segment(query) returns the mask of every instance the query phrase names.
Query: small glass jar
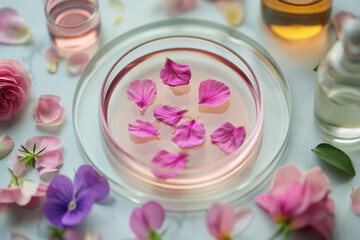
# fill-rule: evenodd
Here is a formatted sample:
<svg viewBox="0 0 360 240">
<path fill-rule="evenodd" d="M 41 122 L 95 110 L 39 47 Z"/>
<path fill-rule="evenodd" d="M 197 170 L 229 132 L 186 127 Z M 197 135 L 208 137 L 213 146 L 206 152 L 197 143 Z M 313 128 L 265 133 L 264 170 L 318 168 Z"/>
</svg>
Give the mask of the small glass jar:
<svg viewBox="0 0 360 240">
<path fill-rule="evenodd" d="M 331 12 L 332 4 L 332 0 L 261 0 L 263 18 L 265 23 L 274 33 L 283 38 L 291 40 L 297 40 L 306 39 L 314 36 L 320 32 L 328 23 Z"/>
</svg>

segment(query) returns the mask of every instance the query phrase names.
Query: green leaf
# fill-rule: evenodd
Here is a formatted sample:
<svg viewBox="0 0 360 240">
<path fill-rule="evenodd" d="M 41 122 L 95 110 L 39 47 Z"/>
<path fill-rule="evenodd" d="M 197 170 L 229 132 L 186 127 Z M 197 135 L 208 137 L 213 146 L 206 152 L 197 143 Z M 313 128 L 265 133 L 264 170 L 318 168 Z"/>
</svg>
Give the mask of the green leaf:
<svg viewBox="0 0 360 240">
<path fill-rule="evenodd" d="M 319 62 L 313 70 L 315 72 L 319 71 L 318 70 L 318 68 L 320 64 Z"/>
<path fill-rule="evenodd" d="M 352 162 L 349 156 L 341 150 L 329 144 L 323 143 L 321 143 L 313 149 L 312 150 L 320 159 L 337 168 L 352 176 L 356 175 Z"/>
<path fill-rule="evenodd" d="M 152 230 L 150 233 L 150 240 L 161 240 L 162 239 L 161 236 L 162 235 L 160 235 L 155 231 Z"/>
</svg>

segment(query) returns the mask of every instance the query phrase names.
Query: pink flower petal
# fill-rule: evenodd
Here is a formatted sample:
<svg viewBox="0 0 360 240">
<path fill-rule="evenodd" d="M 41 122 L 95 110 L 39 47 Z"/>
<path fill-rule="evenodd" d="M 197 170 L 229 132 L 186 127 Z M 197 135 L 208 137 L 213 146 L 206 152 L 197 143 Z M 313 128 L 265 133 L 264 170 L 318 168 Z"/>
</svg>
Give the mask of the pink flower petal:
<svg viewBox="0 0 360 240">
<path fill-rule="evenodd" d="M 14 142 L 12 138 L 7 134 L 3 134 L 0 138 L 0 159 L 5 157 L 6 156 L 13 150 L 14 146 Z"/>
<path fill-rule="evenodd" d="M 15 157 L 10 158 L 8 162 L 7 163 L 7 167 L 12 170 L 14 174 L 16 177 L 20 177 L 23 173 L 25 170 L 25 161 L 19 162 L 19 161 L 22 157 L 17 156 Z"/>
<path fill-rule="evenodd" d="M 144 137 L 159 136 L 160 134 L 158 130 L 153 124 L 148 121 L 144 120 L 136 120 L 137 124 L 137 126 L 130 124 L 128 126 L 128 131 L 132 134 L 139 137 Z"/>
<path fill-rule="evenodd" d="M 240 207 L 238 207 L 235 211 L 235 221 L 232 234 L 234 237 L 234 238 L 246 229 L 250 224 L 252 220 L 254 215 L 253 211 L 250 208 L 242 206 Z"/>
<path fill-rule="evenodd" d="M 277 190 L 281 190 L 289 188 L 293 183 L 294 182 L 298 182 L 302 181 L 303 176 L 305 175 L 302 170 L 295 165 L 293 164 L 287 164 L 287 165 L 280 167 L 275 174 L 268 194 L 275 195 Z"/>
<path fill-rule="evenodd" d="M 65 64 L 67 69 L 69 73 L 76 75 L 81 73 L 85 68 L 90 60 L 90 58 L 88 54 L 82 52 L 78 52 L 69 56 L 66 60 Z"/>
<path fill-rule="evenodd" d="M 205 80 L 200 83 L 199 90 L 199 104 L 203 104 L 211 106 L 217 106 L 222 104 L 228 100 L 230 96 L 230 90 L 228 86 L 227 86 L 223 83 L 216 80 L 214 80 L 208 79 L 210 80 Z"/>
<path fill-rule="evenodd" d="M 160 77 L 163 83 L 172 87 L 177 86 L 185 85 L 189 84 L 190 79 L 191 77 L 191 73 L 190 69 L 188 65 L 179 64 L 175 62 L 168 58 L 166 58 L 166 62 L 164 67 L 162 68 L 160 73 Z"/>
<path fill-rule="evenodd" d="M 177 128 L 175 132 L 172 136 L 172 138 L 173 142 L 177 144 L 180 147 L 185 149 L 187 148 L 191 148 L 202 144 L 205 140 L 205 130 L 204 126 L 201 122 L 194 120 L 190 120 L 192 121 L 187 121 L 180 124 Z"/>
<path fill-rule="evenodd" d="M 5 44 L 20 44 L 25 43 L 29 40 L 31 36 L 31 32 L 29 28 L 26 24 L 24 20 L 18 13 L 18 12 L 13 9 L 9 8 L 4 8 L 0 9 L 0 43 Z"/>
<path fill-rule="evenodd" d="M 128 86 L 127 91 L 127 95 L 131 101 L 134 101 L 138 106 L 141 110 L 142 110 L 148 106 L 153 100 L 157 92 L 156 84 L 152 81 L 148 79 L 143 79 L 145 80 L 136 80 L 134 81 Z"/>
<path fill-rule="evenodd" d="M 63 235 L 64 236 L 62 236 L 64 240 L 84 240 L 84 237 L 79 233 L 74 230 L 70 229 L 66 229 L 66 230 Z"/>
<path fill-rule="evenodd" d="M 138 208 L 137 208 L 133 210 L 131 215 L 130 218 L 130 226 L 133 232 L 134 232 L 138 239 L 143 240 L 148 240 L 149 238 L 149 230 L 147 221 L 142 211 L 142 209 Z"/>
<path fill-rule="evenodd" d="M 156 108 L 153 110 L 155 118 L 160 121 L 172 126 L 176 125 L 188 111 L 189 110 L 178 110 L 174 107 L 166 106 L 168 105 L 163 105 L 163 106 Z"/>
<path fill-rule="evenodd" d="M 351 194 L 352 204 L 353 210 L 354 210 L 356 214 L 360 216 L 360 187 L 356 186 L 358 187 L 353 187 L 352 190 Z"/>
<path fill-rule="evenodd" d="M 17 232 L 11 232 L 11 240 L 30 240 L 29 238 L 22 234 Z"/>
<path fill-rule="evenodd" d="M 56 126 L 62 123 L 64 117 L 65 109 L 59 104 L 60 100 L 60 97 L 55 95 L 41 95 L 34 105 L 33 112 L 38 126 Z"/>
<path fill-rule="evenodd" d="M 339 39 L 342 32 L 343 27 L 346 21 L 350 19 L 354 19 L 355 17 L 352 13 L 345 11 L 340 11 L 333 17 L 332 22 L 335 29 L 336 35 L 338 39 Z"/>
<path fill-rule="evenodd" d="M 149 229 L 156 230 L 160 229 L 165 219 L 165 212 L 162 206 L 158 203 L 153 201 L 149 201 L 143 205 L 142 210 L 144 216 L 147 221 Z"/>
<path fill-rule="evenodd" d="M 231 232 L 235 221 L 235 213 L 233 208 L 231 204 L 226 204 L 214 203 L 207 214 L 206 219 L 207 226 L 209 231 L 214 238 L 219 239 L 228 239 L 225 237 L 229 237 L 231 236 Z"/>
<path fill-rule="evenodd" d="M 151 162 L 151 164 L 155 166 L 160 167 L 166 168 L 165 170 L 154 170 L 156 169 L 151 170 L 154 175 L 159 178 L 164 179 L 172 178 L 177 176 L 180 174 L 176 173 L 166 172 L 166 169 L 169 169 L 180 170 L 184 169 L 188 155 L 183 153 L 173 154 L 175 153 L 170 153 L 165 150 L 159 150 L 154 157 Z"/>
<path fill-rule="evenodd" d="M 219 144 L 219 148 L 223 151 L 227 153 L 231 153 L 238 149 L 243 143 L 245 139 L 246 135 L 246 132 L 244 127 L 243 126 L 239 127 L 234 127 L 230 122 L 226 122 L 217 129 L 211 134 L 211 139 L 213 144 Z"/>
<path fill-rule="evenodd" d="M 166 11 L 171 15 L 176 15 L 184 11 L 190 10 L 191 9 L 197 6 L 197 4 L 198 0 L 164 0 Z"/>
<path fill-rule="evenodd" d="M 58 65 L 60 57 L 58 50 L 54 47 L 50 47 L 45 53 L 45 65 L 48 72 L 54 74 L 52 73 L 56 73 L 58 68 Z"/>
</svg>

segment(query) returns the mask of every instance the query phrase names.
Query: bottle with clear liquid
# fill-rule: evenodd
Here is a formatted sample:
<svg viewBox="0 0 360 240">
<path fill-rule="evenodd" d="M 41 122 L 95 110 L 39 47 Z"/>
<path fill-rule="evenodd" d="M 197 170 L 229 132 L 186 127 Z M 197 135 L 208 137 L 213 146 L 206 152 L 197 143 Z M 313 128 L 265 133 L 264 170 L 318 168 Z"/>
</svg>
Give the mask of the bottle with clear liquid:
<svg viewBox="0 0 360 240">
<path fill-rule="evenodd" d="M 314 109 L 315 117 L 315 124 L 321 134 L 334 145 L 350 151 L 360 149 L 360 21 L 353 19 L 347 21 L 343 29 L 342 37 L 334 46 L 325 59 L 320 65 L 318 69 L 318 76 L 315 97 Z"/>
</svg>

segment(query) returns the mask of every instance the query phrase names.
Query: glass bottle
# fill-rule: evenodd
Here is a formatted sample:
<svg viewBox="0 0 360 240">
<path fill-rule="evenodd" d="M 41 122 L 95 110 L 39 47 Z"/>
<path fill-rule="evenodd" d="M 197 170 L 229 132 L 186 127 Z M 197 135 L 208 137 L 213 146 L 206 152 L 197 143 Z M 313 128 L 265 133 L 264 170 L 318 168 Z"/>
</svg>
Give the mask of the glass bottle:
<svg viewBox="0 0 360 240">
<path fill-rule="evenodd" d="M 331 12 L 332 4 L 332 0 L 261 0 L 263 18 L 266 25 L 276 34 L 286 39 L 294 40 L 307 39 L 319 33 L 328 23 Z"/>
<path fill-rule="evenodd" d="M 314 108 L 315 118 L 315 124 L 321 134 L 333 144 L 351 150 L 355 150 L 360 149 L 360 21 L 355 19 L 346 21 L 341 39 L 337 42 L 324 60 L 320 65 L 318 69 L 317 87 L 316 87 Z"/>
</svg>

